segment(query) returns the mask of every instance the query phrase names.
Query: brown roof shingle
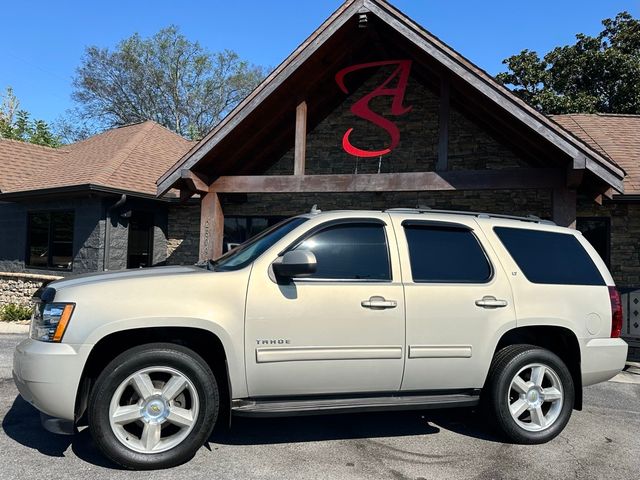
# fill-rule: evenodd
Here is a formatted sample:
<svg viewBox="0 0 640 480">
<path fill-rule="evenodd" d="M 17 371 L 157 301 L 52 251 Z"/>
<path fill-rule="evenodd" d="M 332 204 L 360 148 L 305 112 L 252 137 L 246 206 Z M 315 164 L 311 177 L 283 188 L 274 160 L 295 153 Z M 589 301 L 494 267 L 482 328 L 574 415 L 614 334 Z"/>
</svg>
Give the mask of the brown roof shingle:
<svg viewBox="0 0 640 480">
<path fill-rule="evenodd" d="M 194 144 L 152 121 L 112 129 L 83 141 L 55 149 L 0 138 L 0 193 L 12 193 L 89 184 L 97 186 L 153 195 L 156 191 L 156 181 L 173 163 L 190 149 Z"/>
<path fill-rule="evenodd" d="M 599 152 L 607 156 L 625 170 L 627 175 L 624 180 L 625 195 L 640 195 L 640 115 L 604 114 L 564 114 L 550 117 L 558 124 Z"/>
</svg>

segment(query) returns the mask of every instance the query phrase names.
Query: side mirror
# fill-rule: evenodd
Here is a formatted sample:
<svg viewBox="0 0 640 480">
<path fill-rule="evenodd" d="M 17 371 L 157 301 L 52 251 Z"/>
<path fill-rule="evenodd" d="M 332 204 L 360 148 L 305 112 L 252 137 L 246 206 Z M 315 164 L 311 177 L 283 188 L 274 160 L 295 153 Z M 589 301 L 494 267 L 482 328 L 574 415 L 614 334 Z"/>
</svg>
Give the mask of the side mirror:
<svg viewBox="0 0 640 480">
<path fill-rule="evenodd" d="M 272 264 L 275 277 L 284 278 L 304 277 L 314 274 L 317 268 L 317 261 L 314 253 L 308 250 L 294 250 L 286 253 Z"/>
</svg>

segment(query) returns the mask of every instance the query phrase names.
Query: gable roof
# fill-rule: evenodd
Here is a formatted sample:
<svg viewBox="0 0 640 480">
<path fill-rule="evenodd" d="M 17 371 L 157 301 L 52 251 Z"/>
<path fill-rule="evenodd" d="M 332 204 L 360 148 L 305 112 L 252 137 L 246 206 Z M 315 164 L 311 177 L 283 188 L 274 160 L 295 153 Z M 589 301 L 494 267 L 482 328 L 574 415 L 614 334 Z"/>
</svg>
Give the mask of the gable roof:
<svg viewBox="0 0 640 480">
<path fill-rule="evenodd" d="M 0 139 L 0 199 L 3 195 L 78 186 L 91 186 L 124 191 L 146 195 L 155 195 L 155 179 L 186 152 L 194 144 L 152 121 L 144 122 L 112 129 L 79 142 L 55 149 L 12 140 Z"/>
<path fill-rule="evenodd" d="M 551 116 L 553 120 L 596 150 L 616 163 L 626 171 L 627 175 L 624 180 L 624 189 L 625 195 L 640 195 L 640 115 L 602 114 L 567 114 Z"/>
<path fill-rule="evenodd" d="M 443 68 L 463 81 L 473 90 L 499 108 L 515 122 L 522 124 L 542 141 L 552 145 L 572 160 L 574 168 L 587 169 L 596 177 L 618 191 L 622 191 L 624 171 L 606 156 L 588 144 L 572 135 L 521 100 L 487 73 L 475 65 L 383 0 L 347 0 L 308 38 L 265 79 L 262 83 L 206 136 L 167 171 L 158 181 L 157 193 L 161 196 L 172 188 L 181 186 L 181 169 L 197 169 L 200 163 L 256 110 L 264 103 L 268 101 L 285 82 L 304 67 L 305 63 L 349 21 L 361 13 L 368 13 L 398 33 L 414 47 L 434 60 Z M 293 91 L 277 94 L 293 96 Z M 309 89 L 308 84 L 300 89 Z"/>
</svg>

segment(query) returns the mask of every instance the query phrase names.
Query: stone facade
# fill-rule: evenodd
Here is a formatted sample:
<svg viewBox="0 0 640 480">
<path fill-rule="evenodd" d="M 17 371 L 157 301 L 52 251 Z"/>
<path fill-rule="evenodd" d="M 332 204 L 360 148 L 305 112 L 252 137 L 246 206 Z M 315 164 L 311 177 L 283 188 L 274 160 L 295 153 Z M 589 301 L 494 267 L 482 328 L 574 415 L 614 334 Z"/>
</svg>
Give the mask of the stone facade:
<svg viewBox="0 0 640 480">
<path fill-rule="evenodd" d="M 342 137 L 349 128 L 354 128 L 350 139 L 354 145 L 372 149 L 383 148 L 389 141 L 386 132 L 379 127 L 354 116 L 350 110 L 353 101 L 371 91 L 386 79 L 390 72 L 382 68 L 308 133 L 307 140 L 305 173 L 312 174 L 394 173 L 400 172 L 434 171 L 436 162 L 439 137 L 439 95 L 413 77 L 409 80 L 403 104 L 412 107 L 410 112 L 394 119 L 401 132 L 400 144 L 389 154 L 379 158 L 358 159 L 346 153 L 342 147 Z M 548 219 L 551 215 L 551 192 L 531 190 L 523 191 L 460 191 L 305 194 L 266 194 L 226 195 L 221 199 L 225 216 L 288 216 L 307 211 L 316 203 L 323 210 L 348 209 L 380 209 L 423 205 L 435 208 L 486 211 L 509 214 L 534 214 Z M 454 108 L 450 111 L 449 128 L 449 160 L 451 169 L 487 169 L 512 168 L 528 165 L 513 150 L 494 138 L 461 112 Z M 197 260 L 199 240 L 199 206 L 180 207 L 175 205 L 169 212 L 167 264 L 192 263 Z M 265 171 L 267 175 L 293 174 L 293 153 L 292 148 Z M 384 115 L 389 115 L 391 105 L 389 97 L 377 97 L 371 103 L 371 109 Z"/>
<path fill-rule="evenodd" d="M 82 197 L 78 196 L 51 200 L 34 200 L 17 203 L 0 203 L 0 272 L 24 272 L 39 275 L 66 275 L 90 273 L 106 270 L 118 270 L 127 268 L 129 221 L 124 213 L 129 211 L 138 212 L 147 212 L 153 215 L 153 266 L 165 263 L 167 250 L 167 208 L 164 203 L 134 198 L 128 199 L 121 210 L 108 212 L 110 208 L 115 202 L 114 198 L 99 198 L 91 196 Z M 73 212 L 74 217 L 73 234 L 73 261 L 71 270 L 50 270 L 29 267 L 26 262 L 27 244 L 27 225 L 29 212 L 64 211 Z M 109 247 L 105 250 L 106 242 L 109 242 Z M 107 211 L 109 219 L 107 224 Z"/>
<path fill-rule="evenodd" d="M 0 272 L 0 307 L 9 304 L 29 305 L 33 295 L 43 284 L 62 277 L 17 273 L 8 273 Z"/>
<path fill-rule="evenodd" d="M 354 145 L 370 149 L 384 148 L 389 140 L 385 131 L 373 124 L 354 116 L 350 110 L 353 101 L 370 92 L 383 81 L 389 73 L 383 70 L 367 81 L 307 134 L 307 142 L 305 174 L 330 174 L 422 172 L 435 170 L 439 137 L 439 95 L 411 76 L 405 94 L 404 105 L 413 107 L 407 114 L 395 118 L 390 115 L 390 97 L 376 97 L 370 104 L 372 110 L 394 120 L 401 132 L 400 143 L 392 152 L 380 158 L 356 158 L 346 153 L 342 147 L 342 137 L 349 128 L 354 128 L 350 138 Z M 498 141 L 472 120 L 452 106 L 449 115 L 449 141 L 448 150 L 449 168 L 453 170 L 499 169 L 529 166 L 508 146 Z M 292 174 L 293 170 L 294 146 L 263 173 L 269 175 Z"/>
<path fill-rule="evenodd" d="M 606 217 L 610 219 L 610 269 L 616 284 L 627 288 L 640 287 L 640 204 L 628 202 L 608 202 L 601 206 L 587 199 L 579 199 L 577 210 L 578 217 Z"/>
<path fill-rule="evenodd" d="M 169 208 L 168 215 L 168 221 L 166 257 L 166 263 L 169 265 L 184 265 L 193 264 L 198 261 L 200 226 L 200 205 L 174 205 Z"/>
</svg>

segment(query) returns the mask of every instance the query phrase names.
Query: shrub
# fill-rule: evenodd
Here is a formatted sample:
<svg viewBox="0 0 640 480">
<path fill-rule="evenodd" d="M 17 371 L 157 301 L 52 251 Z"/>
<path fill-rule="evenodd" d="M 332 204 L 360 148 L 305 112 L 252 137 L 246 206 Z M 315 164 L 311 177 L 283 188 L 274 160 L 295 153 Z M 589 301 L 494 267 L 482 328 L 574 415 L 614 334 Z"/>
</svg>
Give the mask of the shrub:
<svg viewBox="0 0 640 480">
<path fill-rule="evenodd" d="M 32 307 L 23 305 L 13 304 L 6 304 L 0 308 L 0 320 L 5 321 L 11 321 L 30 320 L 32 313 Z"/>
</svg>

